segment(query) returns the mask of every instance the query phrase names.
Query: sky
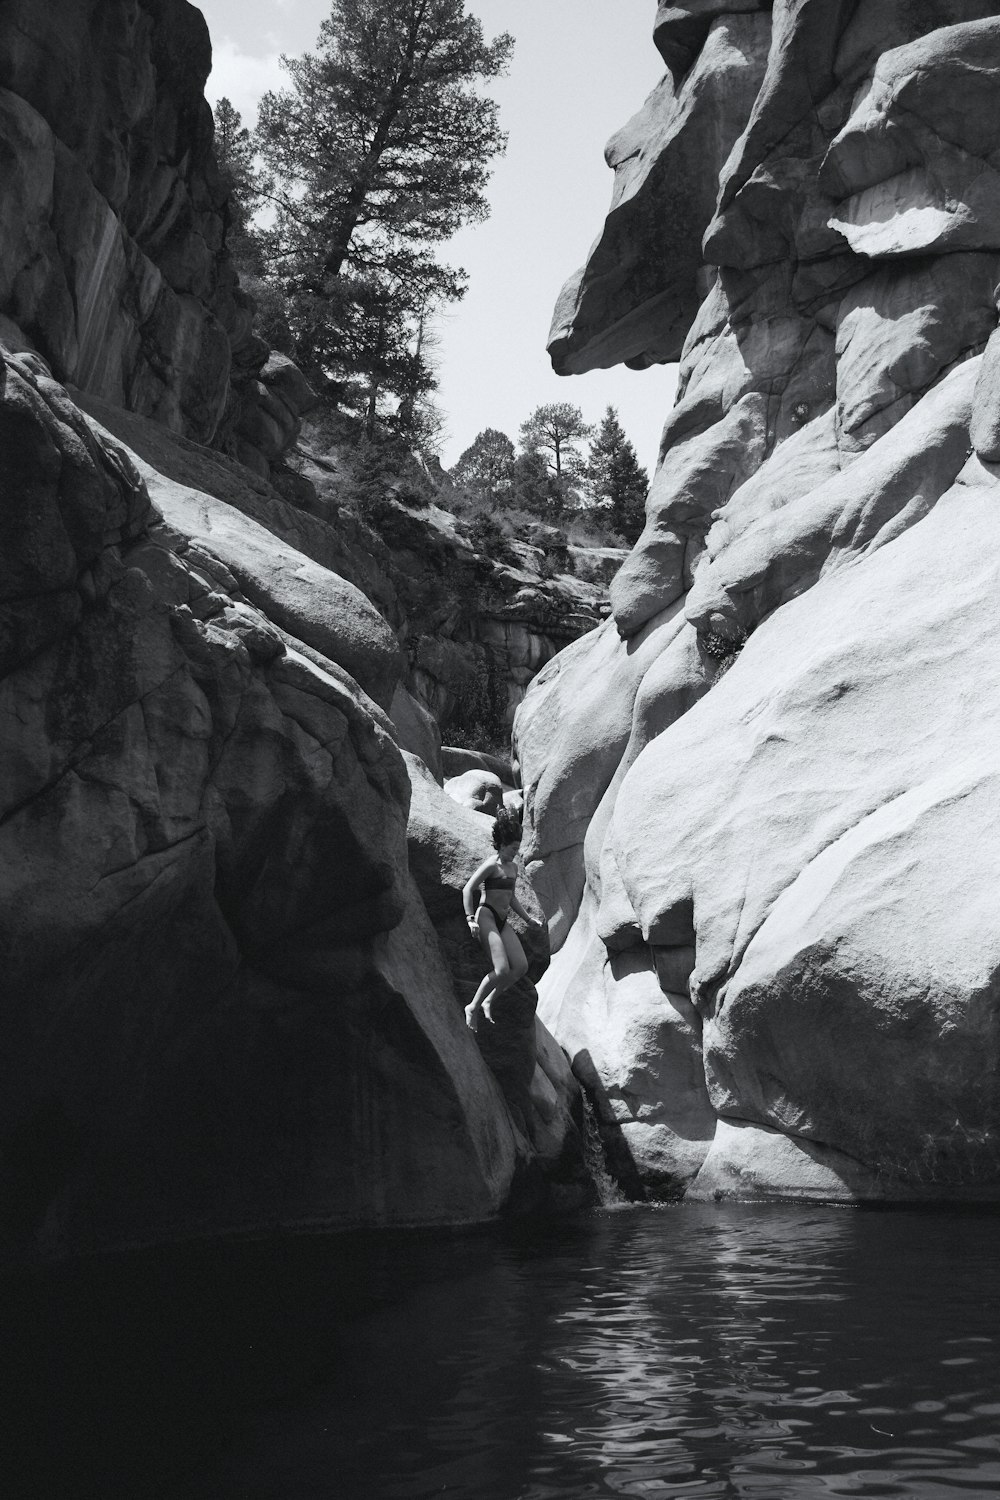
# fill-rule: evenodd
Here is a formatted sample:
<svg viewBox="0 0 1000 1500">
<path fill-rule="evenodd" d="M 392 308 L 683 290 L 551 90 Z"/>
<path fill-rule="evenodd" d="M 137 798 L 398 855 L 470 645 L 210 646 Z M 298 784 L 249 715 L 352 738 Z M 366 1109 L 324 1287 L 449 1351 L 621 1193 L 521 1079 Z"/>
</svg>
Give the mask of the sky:
<svg viewBox="0 0 1000 1500">
<path fill-rule="evenodd" d="M 662 426 L 673 400 L 677 368 L 664 366 L 636 373 L 622 368 L 566 378 L 554 375 L 545 348 L 552 312 L 561 285 L 584 260 L 602 225 L 610 201 L 613 178 L 602 157 L 607 139 L 635 112 L 662 75 L 663 65 L 651 42 L 656 0 L 468 0 L 467 9 L 481 19 L 487 39 L 508 30 L 517 40 L 509 75 L 491 85 L 509 141 L 506 156 L 497 161 L 489 190 L 491 218 L 461 231 L 442 248 L 442 259 L 469 272 L 469 291 L 441 317 L 437 401 L 447 419 L 441 459 L 449 468 L 482 428 L 500 428 L 516 441 L 520 425 L 540 403 L 567 400 L 581 407 L 587 422 L 599 422 L 608 404 L 614 405 L 642 463 L 652 472 Z M 278 58 L 313 50 L 330 0 L 197 0 L 212 34 L 214 64 L 207 91 L 211 103 L 226 95 L 252 127 L 261 95 L 288 83 Z"/>
</svg>

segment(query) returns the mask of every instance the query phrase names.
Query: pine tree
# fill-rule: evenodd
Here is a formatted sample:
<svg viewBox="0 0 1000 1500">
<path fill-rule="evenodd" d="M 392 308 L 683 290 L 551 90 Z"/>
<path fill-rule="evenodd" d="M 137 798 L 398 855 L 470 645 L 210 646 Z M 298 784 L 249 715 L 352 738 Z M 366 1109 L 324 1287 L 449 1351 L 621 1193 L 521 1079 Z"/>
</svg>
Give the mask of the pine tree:
<svg viewBox="0 0 1000 1500">
<path fill-rule="evenodd" d="M 505 148 L 495 102 L 476 93 L 477 84 L 505 72 L 513 43 L 506 33 L 487 44 L 479 20 L 465 13 L 465 0 L 333 0 L 329 19 L 322 24 L 316 53 L 282 61 L 290 76 L 291 88 L 263 97 L 255 142 L 267 166 L 276 219 L 267 241 L 272 268 L 285 287 L 300 360 L 317 383 L 364 413 L 366 425 L 385 416 L 385 398 L 396 399 L 397 411 L 413 411 L 434 380 L 420 335 L 436 308 L 465 294 L 466 273 L 438 262 L 431 248 L 465 224 L 487 217 L 485 193 L 492 159 Z"/>
<path fill-rule="evenodd" d="M 479 433 L 472 444 L 462 454 L 450 474 L 456 483 L 467 486 L 493 501 L 509 499 L 512 491 L 516 456 L 514 444 L 507 435 L 497 429 L 487 428 Z"/>
<path fill-rule="evenodd" d="M 648 487 L 646 474 L 639 464 L 634 448 L 621 426 L 616 409 L 609 405 L 598 433 L 591 446 L 586 475 L 588 493 L 593 503 L 606 508 L 612 525 L 627 541 L 634 544 L 642 531 L 645 518 L 644 508 Z"/>
<path fill-rule="evenodd" d="M 550 403 L 538 407 L 520 428 L 521 443 L 526 452 L 540 452 L 547 456 L 547 461 L 558 482 L 569 481 L 582 475 L 584 463 L 577 444 L 591 437 L 593 429 L 585 422 L 580 408 L 568 403 Z"/>
<path fill-rule="evenodd" d="M 550 523 L 556 522 L 564 511 L 566 499 L 566 486 L 558 479 L 541 452 L 535 448 L 518 454 L 512 472 L 512 502 L 514 506 L 531 513 Z"/>
<path fill-rule="evenodd" d="M 251 223 L 263 200 L 262 185 L 254 158 L 254 148 L 250 130 L 242 125 L 242 117 L 227 97 L 219 100 L 214 112 L 214 145 L 216 161 L 224 184 L 228 192 L 227 247 L 241 274 L 247 271 L 259 274 L 262 269 L 260 247 Z"/>
</svg>

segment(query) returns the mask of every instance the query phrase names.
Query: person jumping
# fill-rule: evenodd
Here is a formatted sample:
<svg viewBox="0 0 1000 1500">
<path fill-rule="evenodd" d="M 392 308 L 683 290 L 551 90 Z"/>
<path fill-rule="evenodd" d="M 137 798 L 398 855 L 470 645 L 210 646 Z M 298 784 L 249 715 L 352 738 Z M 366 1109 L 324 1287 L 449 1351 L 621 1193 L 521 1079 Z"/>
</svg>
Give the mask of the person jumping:
<svg viewBox="0 0 1000 1500">
<path fill-rule="evenodd" d="M 528 963 L 518 936 L 507 923 L 511 909 L 538 931 L 544 924 L 532 918 L 518 901 L 515 894 L 518 871 L 517 859 L 521 837 L 521 826 L 516 814 L 503 808 L 494 820 L 492 837 L 496 854 L 486 859 L 472 875 L 463 890 L 463 903 L 470 930 L 478 939 L 491 966 L 465 1010 L 466 1023 L 472 1031 L 477 1031 L 479 1011 L 493 1023 L 492 1006 L 497 996 L 521 979 L 527 971 Z"/>
</svg>

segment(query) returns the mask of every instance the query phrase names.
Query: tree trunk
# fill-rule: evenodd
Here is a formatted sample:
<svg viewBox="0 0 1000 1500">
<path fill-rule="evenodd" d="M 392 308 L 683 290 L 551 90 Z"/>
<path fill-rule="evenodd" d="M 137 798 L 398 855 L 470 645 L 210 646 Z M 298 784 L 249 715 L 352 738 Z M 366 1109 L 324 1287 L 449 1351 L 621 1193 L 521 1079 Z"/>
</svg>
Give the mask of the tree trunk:
<svg viewBox="0 0 1000 1500">
<path fill-rule="evenodd" d="M 404 68 L 388 95 L 370 145 L 351 184 L 344 210 L 333 229 L 330 251 L 324 261 L 324 272 L 331 277 L 338 276 L 347 257 L 351 241 L 367 199 L 380 161 L 388 143 L 390 134 L 414 80 L 412 72 L 416 37 L 411 35 Z"/>
<path fill-rule="evenodd" d="M 370 441 L 375 437 L 377 413 L 377 400 L 380 388 L 378 371 L 382 366 L 385 356 L 385 334 L 386 328 L 384 315 L 380 315 L 378 323 L 378 331 L 373 355 L 370 387 L 365 419 L 365 432 Z"/>
<path fill-rule="evenodd" d="M 376 427 L 377 403 L 379 388 L 377 381 L 373 378 L 370 387 L 365 419 L 365 434 L 369 440 L 374 440 Z"/>
</svg>

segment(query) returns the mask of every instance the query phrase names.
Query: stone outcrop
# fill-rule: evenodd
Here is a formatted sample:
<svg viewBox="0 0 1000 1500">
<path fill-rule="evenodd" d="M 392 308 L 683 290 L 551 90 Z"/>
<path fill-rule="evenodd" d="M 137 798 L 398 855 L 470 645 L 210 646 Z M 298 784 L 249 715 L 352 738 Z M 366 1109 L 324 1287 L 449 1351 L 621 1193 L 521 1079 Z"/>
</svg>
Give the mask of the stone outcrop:
<svg viewBox="0 0 1000 1500">
<path fill-rule="evenodd" d="M 20 342 L 42 354 L 56 377 L 114 404 L 146 415 L 201 443 L 215 443 L 266 477 L 292 443 L 313 398 L 297 369 L 252 335 L 250 302 L 240 289 L 225 247 L 226 195 L 212 155 L 213 119 L 202 92 L 212 61 L 205 19 L 185 0 L 70 0 L 10 0 L 4 7 L 0 53 L 0 152 L 4 165 L 4 191 L 0 208 L 0 313 L 8 349 Z"/>
<path fill-rule="evenodd" d="M 608 152 L 618 180 L 607 227 L 558 308 L 551 354 L 560 371 L 670 357 L 685 329 L 677 404 L 667 417 L 643 535 L 612 585 L 613 619 L 550 662 L 530 689 L 516 721 L 533 884 L 548 915 L 555 957 L 540 985 L 540 1012 L 593 1098 L 612 1170 L 635 1196 L 996 1197 L 1000 1194 L 1000 961 L 993 918 L 1000 698 L 994 638 L 999 565 L 997 311 L 1000 244 L 992 183 L 1000 153 L 996 110 L 1000 25 L 993 6 L 966 0 L 875 7 L 781 0 L 771 9 L 714 3 L 659 7 L 655 40 L 673 73 Z M 701 258 L 692 265 L 667 193 L 683 189 Z M 710 88 L 735 65 L 752 90 Z M 700 161 L 708 179 L 689 191 L 683 163 Z M 734 63 L 734 27 L 757 38 Z"/>
<path fill-rule="evenodd" d="M 771 18 L 744 5 L 717 6 L 716 11 L 740 11 L 713 24 L 679 90 L 667 73 L 636 116 L 609 141 L 605 158 L 615 173 L 614 199 L 603 230 L 583 269 L 567 283 L 556 306 L 550 338 L 550 352 L 557 372 L 567 374 L 624 363 L 637 369 L 677 357 L 701 299 L 701 238 L 714 212 L 717 178 L 741 129 L 760 86 L 768 51 Z M 668 61 L 677 54 L 669 44 L 670 22 L 661 16 L 657 26 L 661 49 Z"/>
<path fill-rule="evenodd" d="M 608 585 L 627 555 L 623 549 L 568 547 L 560 531 L 539 526 L 540 544 L 510 541 L 503 556 L 492 555 L 492 544 L 479 542 L 474 527 L 463 527 L 449 510 L 433 503 L 417 507 L 387 492 L 377 501 L 376 513 L 364 519 L 341 495 L 342 476 L 335 461 L 315 454 L 307 447 L 299 467 L 316 492 L 309 508 L 328 534 L 327 562 L 369 596 L 396 631 L 406 656 L 406 689 L 439 725 L 445 739 L 457 734 L 477 742 L 505 735 L 530 682 L 559 650 L 598 624 L 607 611 Z M 545 547 L 547 531 L 561 545 Z"/>
<path fill-rule="evenodd" d="M 488 558 L 457 532 L 453 515 L 434 505 L 419 510 L 386 496 L 371 526 L 337 498 L 337 488 L 317 463 L 303 463 L 309 491 L 305 506 L 297 495 L 289 500 L 266 481 L 147 419 L 72 387 L 74 401 L 116 435 L 157 475 L 174 481 L 174 494 L 190 489 L 224 502 L 258 524 L 258 601 L 273 581 L 268 534 L 278 538 L 272 558 L 277 568 L 282 542 L 338 577 L 344 598 L 364 595 L 400 642 L 393 671 L 398 681 L 388 710 L 402 742 L 441 777 L 441 730 L 456 732 L 488 716 L 492 734 L 503 734 L 534 675 L 567 642 L 587 632 L 607 611 L 607 573 L 627 555 L 617 549 L 572 549 L 580 558 L 595 553 L 596 582 L 572 573 L 543 577 L 541 548 L 518 543 L 512 563 Z M 308 591 L 308 570 L 300 557 L 299 593 Z M 200 503 L 208 526 L 209 500 Z M 508 759 L 503 780 L 512 778 Z"/>
</svg>

